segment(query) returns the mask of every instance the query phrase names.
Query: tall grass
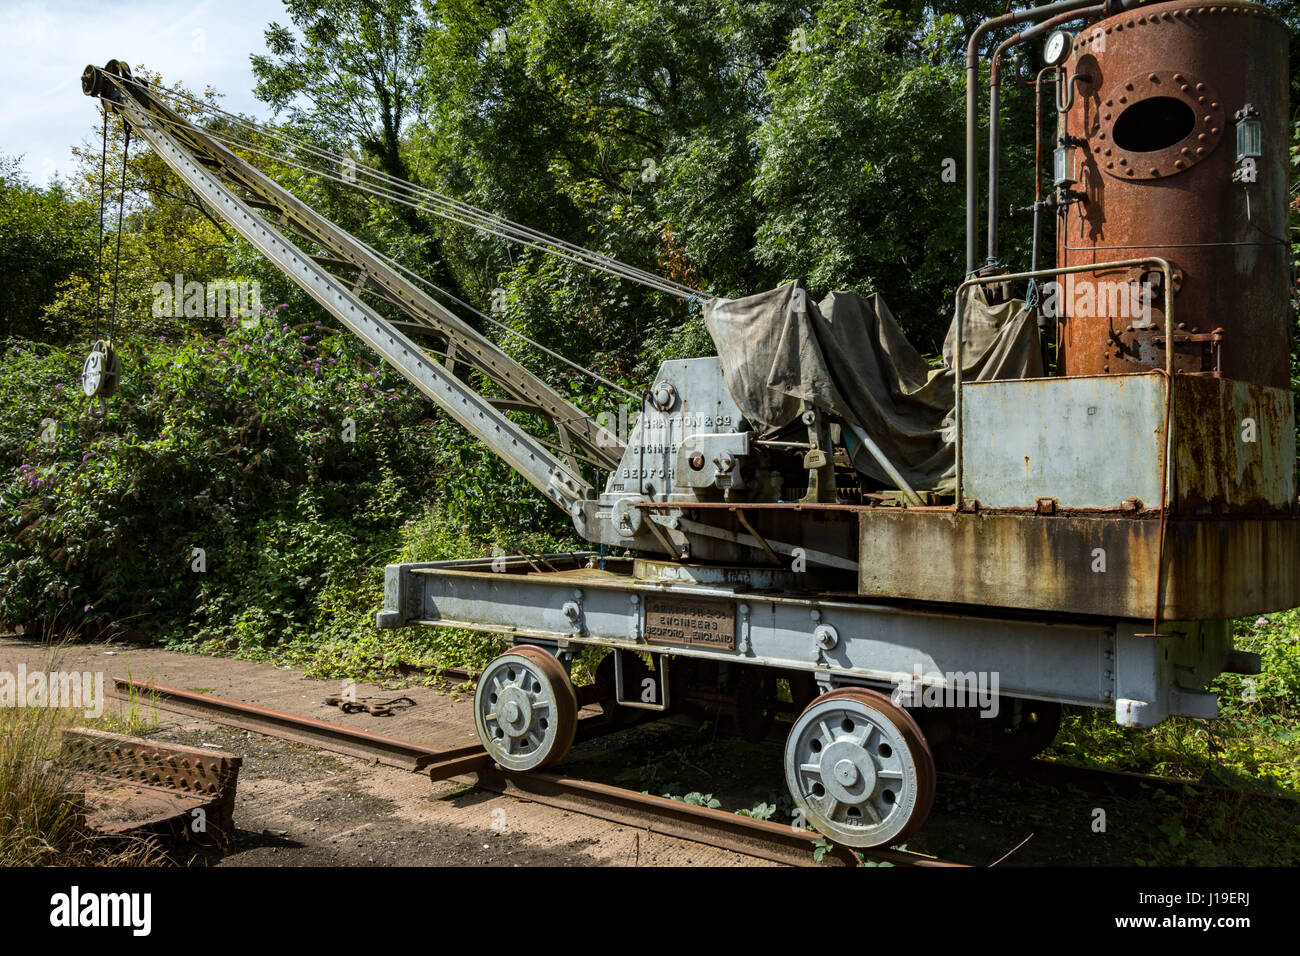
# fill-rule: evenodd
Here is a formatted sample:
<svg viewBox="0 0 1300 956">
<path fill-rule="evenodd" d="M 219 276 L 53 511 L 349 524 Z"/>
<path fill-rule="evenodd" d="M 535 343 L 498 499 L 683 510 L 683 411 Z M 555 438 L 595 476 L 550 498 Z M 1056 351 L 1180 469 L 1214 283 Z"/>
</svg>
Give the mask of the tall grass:
<svg viewBox="0 0 1300 956">
<path fill-rule="evenodd" d="M 63 718 L 54 708 L 28 708 L 6 708 L 0 712 L 0 866 L 43 866 L 88 863 L 91 839 L 83 824 L 79 795 L 71 787 L 68 773 L 55 762 Z"/>
<path fill-rule="evenodd" d="M 82 721 L 80 712 L 42 706 L 0 708 L 0 867 L 33 866 L 71 866 L 158 865 L 165 859 L 154 839 L 131 836 L 110 838 L 94 833 L 85 824 L 82 792 L 77 786 L 72 772 L 57 761 L 63 729 L 75 726 L 97 726 L 103 729 L 125 730 L 121 722 L 106 715 L 93 721 Z M 47 673 L 59 667 L 47 665 L 43 668 Z"/>
</svg>

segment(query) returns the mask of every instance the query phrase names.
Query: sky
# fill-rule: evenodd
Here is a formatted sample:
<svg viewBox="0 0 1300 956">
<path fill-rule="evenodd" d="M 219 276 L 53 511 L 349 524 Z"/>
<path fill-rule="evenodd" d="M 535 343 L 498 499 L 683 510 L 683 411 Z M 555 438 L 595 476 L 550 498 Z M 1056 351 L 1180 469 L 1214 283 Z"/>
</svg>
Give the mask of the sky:
<svg viewBox="0 0 1300 956">
<path fill-rule="evenodd" d="M 249 54 L 265 52 L 263 32 L 272 21 L 289 22 L 280 0 L 99 0 L 0 0 L 0 62 L 5 62 L 7 79 L 0 87 L 0 155 L 23 155 L 22 166 L 34 184 L 45 184 L 57 173 L 67 178 L 74 170 L 71 148 L 89 140 L 101 122 L 96 103 L 81 92 L 80 77 L 88 62 L 101 66 L 114 57 L 128 62 L 134 71 L 141 64 L 161 73 L 166 82 L 182 81 L 193 92 L 210 85 L 225 95 L 219 104 L 228 110 L 267 119 L 269 111 L 252 96 L 253 79 Z"/>
</svg>

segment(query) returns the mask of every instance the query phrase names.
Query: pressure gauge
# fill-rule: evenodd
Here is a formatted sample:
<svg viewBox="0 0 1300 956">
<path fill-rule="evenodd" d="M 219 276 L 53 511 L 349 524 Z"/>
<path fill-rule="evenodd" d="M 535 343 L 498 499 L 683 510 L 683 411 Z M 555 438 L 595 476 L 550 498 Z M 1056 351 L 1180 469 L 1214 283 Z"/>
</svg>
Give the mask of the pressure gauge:
<svg viewBox="0 0 1300 956">
<path fill-rule="evenodd" d="M 1067 30 L 1055 30 L 1049 36 L 1044 45 L 1043 57 L 1046 66 L 1061 66 L 1069 56 L 1072 36 Z"/>
</svg>

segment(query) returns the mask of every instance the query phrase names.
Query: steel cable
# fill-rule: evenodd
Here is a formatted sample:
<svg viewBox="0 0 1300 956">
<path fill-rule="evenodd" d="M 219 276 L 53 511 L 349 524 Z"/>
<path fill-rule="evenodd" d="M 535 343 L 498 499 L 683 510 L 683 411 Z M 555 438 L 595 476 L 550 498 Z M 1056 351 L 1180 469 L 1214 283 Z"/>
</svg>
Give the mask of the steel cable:
<svg viewBox="0 0 1300 956">
<path fill-rule="evenodd" d="M 483 231 L 618 277 L 627 279 L 685 299 L 701 296 L 700 290 L 673 281 L 482 209 L 463 201 L 391 175 L 258 123 L 221 109 L 187 94 L 161 89 L 134 79 L 123 81 L 155 95 L 169 96 L 185 100 L 200 111 L 222 118 L 254 133 L 274 139 L 288 146 L 336 165 L 347 172 L 341 174 L 291 162 L 296 167 L 451 221 Z M 214 131 L 197 127 L 201 132 L 252 150 L 271 159 L 284 161 L 285 157 L 268 153 L 234 137 L 224 137 Z M 355 176 L 364 176 L 370 184 L 356 183 Z"/>
</svg>

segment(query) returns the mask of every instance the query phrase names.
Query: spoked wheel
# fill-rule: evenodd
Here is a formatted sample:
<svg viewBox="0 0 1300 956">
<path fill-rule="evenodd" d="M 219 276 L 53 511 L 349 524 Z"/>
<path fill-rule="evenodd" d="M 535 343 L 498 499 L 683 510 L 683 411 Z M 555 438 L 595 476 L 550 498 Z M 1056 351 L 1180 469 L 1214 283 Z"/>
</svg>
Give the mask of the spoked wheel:
<svg viewBox="0 0 1300 956">
<path fill-rule="evenodd" d="M 564 668 L 555 657 L 540 647 L 521 645 L 494 659 L 480 677 L 475 694 L 475 722 L 480 741 L 492 759 L 508 770 L 525 771 L 552 765 L 566 755 L 575 738 L 577 715 L 576 693 Z"/>
<path fill-rule="evenodd" d="M 816 698 L 794 722 L 785 749 L 785 774 L 790 793 L 811 824 L 833 842 L 860 847 L 899 843 L 923 824 L 932 807 L 936 783 L 933 757 L 921 731 L 912 717 L 882 694 L 862 688 L 841 688 Z"/>
</svg>

